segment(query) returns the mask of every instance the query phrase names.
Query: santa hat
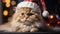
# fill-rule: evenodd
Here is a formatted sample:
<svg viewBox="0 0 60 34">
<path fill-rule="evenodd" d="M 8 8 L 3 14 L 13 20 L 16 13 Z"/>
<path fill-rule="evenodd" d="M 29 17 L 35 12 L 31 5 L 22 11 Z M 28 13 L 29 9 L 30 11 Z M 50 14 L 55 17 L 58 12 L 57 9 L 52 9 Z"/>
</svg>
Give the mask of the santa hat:
<svg viewBox="0 0 60 34">
<path fill-rule="evenodd" d="M 37 3 L 32 2 L 32 0 L 24 0 L 24 1 L 19 3 L 17 6 L 17 8 L 19 8 L 26 7 L 31 8 L 36 11 L 40 12 L 41 15 L 41 11 L 39 5 L 35 4 Z M 43 11 L 42 16 L 46 17 L 49 13 L 47 12 L 49 11 Z M 16 12 L 18 12 L 17 9 Z"/>
</svg>

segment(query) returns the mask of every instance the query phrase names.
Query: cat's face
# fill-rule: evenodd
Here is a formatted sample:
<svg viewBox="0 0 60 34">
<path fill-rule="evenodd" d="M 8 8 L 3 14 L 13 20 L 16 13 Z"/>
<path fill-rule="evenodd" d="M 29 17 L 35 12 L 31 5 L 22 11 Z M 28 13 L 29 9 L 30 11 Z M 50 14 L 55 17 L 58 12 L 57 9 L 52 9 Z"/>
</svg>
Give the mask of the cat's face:
<svg viewBox="0 0 60 34">
<path fill-rule="evenodd" d="M 20 10 L 15 14 L 19 16 L 14 16 L 17 17 L 14 19 L 18 19 L 17 18 L 20 19 L 18 21 L 21 23 L 23 23 L 27 25 L 33 24 L 34 22 L 42 20 L 39 18 L 41 17 L 39 13 L 39 12 L 34 11 L 33 12 L 31 8 L 19 8 L 21 9 L 17 9 Z M 18 17 L 19 17 L 19 18 L 18 18 Z"/>
</svg>

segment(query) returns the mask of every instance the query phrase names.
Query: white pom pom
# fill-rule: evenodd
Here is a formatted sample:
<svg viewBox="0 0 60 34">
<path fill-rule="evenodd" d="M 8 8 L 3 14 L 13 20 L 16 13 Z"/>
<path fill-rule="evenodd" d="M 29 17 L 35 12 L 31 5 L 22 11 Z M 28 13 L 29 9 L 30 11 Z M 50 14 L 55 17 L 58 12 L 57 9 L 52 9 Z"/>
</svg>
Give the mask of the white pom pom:
<svg viewBox="0 0 60 34">
<path fill-rule="evenodd" d="M 47 17 L 49 14 L 49 12 L 47 11 L 43 11 L 42 15 L 43 17 Z"/>
</svg>

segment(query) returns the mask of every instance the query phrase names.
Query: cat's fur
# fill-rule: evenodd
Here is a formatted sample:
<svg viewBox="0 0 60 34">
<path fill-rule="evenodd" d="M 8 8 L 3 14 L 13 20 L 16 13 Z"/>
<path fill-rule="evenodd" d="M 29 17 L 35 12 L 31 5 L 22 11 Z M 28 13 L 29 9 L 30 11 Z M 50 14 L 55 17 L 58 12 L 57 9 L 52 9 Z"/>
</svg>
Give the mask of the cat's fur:
<svg viewBox="0 0 60 34">
<path fill-rule="evenodd" d="M 27 8 L 22 8 L 18 9 L 19 11 L 13 15 L 12 20 L 11 22 L 1 25 L 0 26 L 0 31 L 3 30 L 5 31 L 3 32 L 35 32 L 39 30 L 37 29 L 41 27 L 39 26 L 43 25 L 41 24 L 43 21 L 43 20 L 39 12 L 35 11 L 31 10 L 33 9 Z"/>
</svg>

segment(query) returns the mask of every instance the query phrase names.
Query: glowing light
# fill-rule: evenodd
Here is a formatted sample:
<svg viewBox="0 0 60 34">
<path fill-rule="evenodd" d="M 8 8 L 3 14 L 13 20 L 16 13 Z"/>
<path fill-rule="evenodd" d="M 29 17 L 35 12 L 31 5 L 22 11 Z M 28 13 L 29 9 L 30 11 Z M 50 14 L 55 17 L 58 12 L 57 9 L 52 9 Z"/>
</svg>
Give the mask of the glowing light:
<svg viewBox="0 0 60 34">
<path fill-rule="evenodd" d="M 7 4 L 10 3 L 10 0 L 5 0 L 5 1 Z"/>
<path fill-rule="evenodd" d="M 2 0 L 3 3 L 5 3 L 5 0 Z"/>
<path fill-rule="evenodd" d="M 49 22 L 47 25 L 48 26 L 50 26 Z"/>
<path fill-rule="evenodd" d="M 59 24 L 60 24 L 60 21 L 56 22 Z"/>
<path fill-rule="evenodd" d="M 11 3 L 12 5 L 16 5 L 16 1 L 12 1 Z"/>
<path fill-rule="evenodd" d="M 6 3 L 6 7 L 11 7 L 9 6 L 11 5 Z"/>
<path fill-rule="evenodd" d="M 6 16 L 8 15 L 8 11 L 6 10 L 4 10 L 3 15 Z"/>
<path fill-rule="evenodd" d="M 50 15 L 49 18 L 52 19 L 55 17 L 52 15 Z"/>
</svg>

